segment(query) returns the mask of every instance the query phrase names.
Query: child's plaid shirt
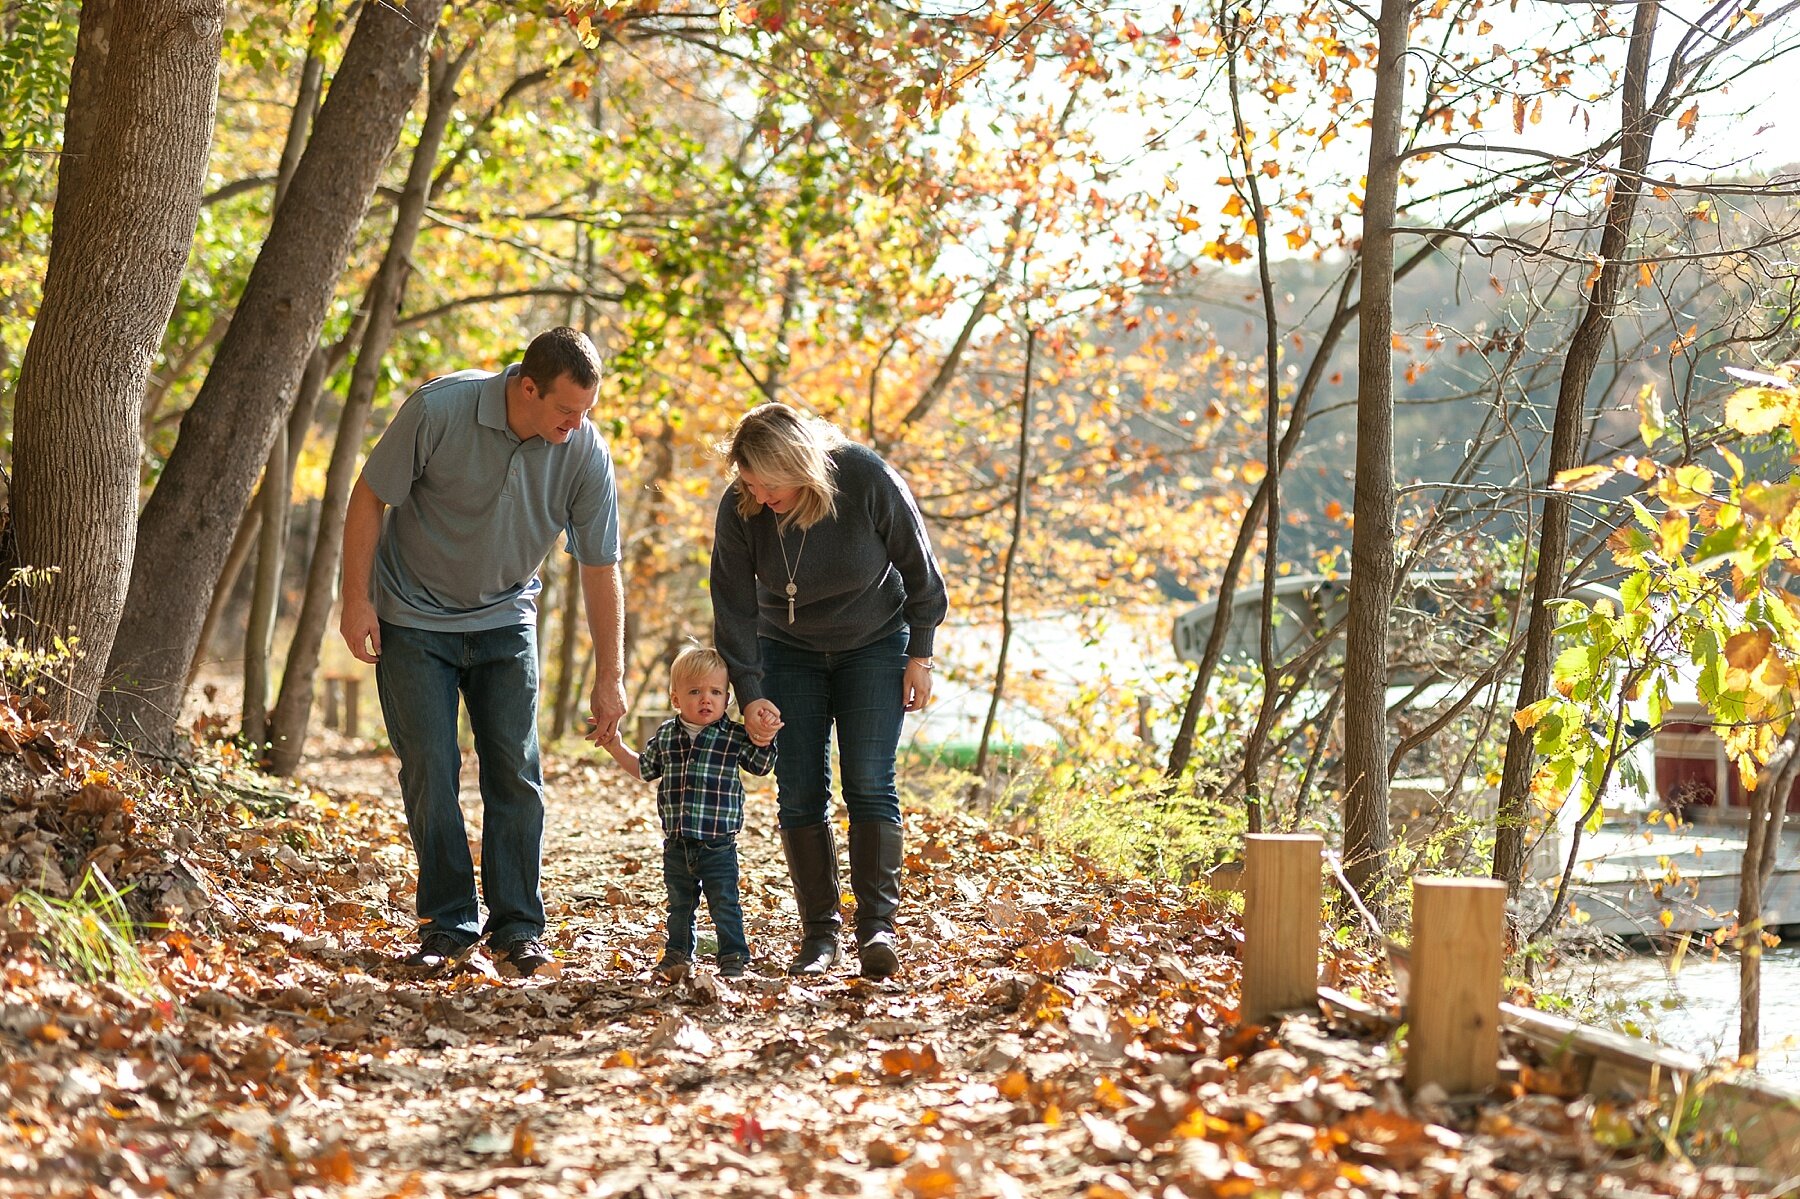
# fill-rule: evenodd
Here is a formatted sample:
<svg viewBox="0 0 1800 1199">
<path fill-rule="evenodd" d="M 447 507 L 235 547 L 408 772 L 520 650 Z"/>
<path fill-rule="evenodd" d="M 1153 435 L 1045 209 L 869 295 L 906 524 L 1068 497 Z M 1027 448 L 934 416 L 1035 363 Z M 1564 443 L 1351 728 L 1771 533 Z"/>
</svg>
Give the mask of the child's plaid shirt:
<svg viewBox="0 0 1800 1199">
<path fill-rule="evenodd" d="M 678 718 L 666 721 L 658 728 L 642 751 L 639 764 L 642 779 L 658 781 L 657 804 L 664 835 L 706 841 L 735 835 L 743 826 L 745 799 L 739 769 L 764 777 L 773 769 L 777 754 L 775 742 L 756 747 L 742 724 L 723 717 L 690 736 Z"/>
</svg>

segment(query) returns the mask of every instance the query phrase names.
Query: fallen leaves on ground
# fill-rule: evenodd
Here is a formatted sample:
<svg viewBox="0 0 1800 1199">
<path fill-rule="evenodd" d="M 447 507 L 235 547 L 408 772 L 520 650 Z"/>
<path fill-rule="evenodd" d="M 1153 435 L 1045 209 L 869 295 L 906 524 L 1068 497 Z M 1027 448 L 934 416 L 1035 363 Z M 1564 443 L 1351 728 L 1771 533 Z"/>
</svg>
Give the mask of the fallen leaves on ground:
<svg viewBox="0 0 1800 1199">
<path fill-rule="evenodd" d="M 413 978 L 395 964 L 411 945 L 411 857 L 399 819 L 392 760 L 334 740 L 317 755 L 309 786 L 278 787 L 211 750 L 177 782 L 125 770 L 21 709 L 0 704 L 0 899 L 26 885 L 69 888 L 98 864 L 143 920 L 165 924 L 143 945 L 155 992 L 76 983 L 38 954 L 32 929 L 8 909 L 0 999 L 0 1192 L 55 1196 L 627 1196 L 707 1195 L 1062 1196 L 1119 1199 L 1292 1195 L 1755 1195 L 1753 1173 L 1665 1154 L 1655 1107 L 1525 1091 L 1479 1103 L 1403 1095 L 1391 1045 L 1306 1017 L 1269 1029 L 1236 1025 L 1236 918 L 1192 891 L 1105 876 L 963 814 L 909 814 L 903 975 L 878 984 L 855 978 L 853 953 L 826 979 L 781 976 L 795 920 L 767 795 L 753 799 L 742 894 L 757 960 L 749 977 L 723 981 L 706 967 L 672 988 L 652 979 L 664 920 L 651 793 L 584 759 L 550 764 L 546 890 L 559 974 L 508 979 L 483 950 L 444 978 Z M 1371 964 L 1347 956 L 1328 965 L 1333 979 L 1371 976 Z"/>
</svg>

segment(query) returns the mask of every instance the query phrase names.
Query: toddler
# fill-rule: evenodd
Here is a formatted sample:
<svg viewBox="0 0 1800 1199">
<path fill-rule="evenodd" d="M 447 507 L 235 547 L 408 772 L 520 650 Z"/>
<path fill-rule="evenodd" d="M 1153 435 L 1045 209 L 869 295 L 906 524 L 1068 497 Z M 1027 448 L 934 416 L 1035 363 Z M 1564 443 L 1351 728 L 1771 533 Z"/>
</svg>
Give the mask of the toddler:
<svg viewBox="0 0 1800 1199">
<path fill-rule="evenodd" d="M 726 661 L 710 647 L 690 646 L 679 653 L 670 669 L 670 694 L 676 717 L 661 724 L 638 755 L 617 736 L 601 745 L 623 768 L 642 780 L 658 780 L 657 805 L 664 836 L 663 865 L 669 912 L 666 947 L 655 973 L 666 981 L 676 981 L 690 970 L 695 950 L 695 919 L 700 893 L 704 893 L 718 937 L 718 973 L 725 978 L 742 977 L 750 961 L 738 890 L 739 867 L 736 840 L 744 819 L 744 793 L 738 770 L 767 776 L 776 764 L 775 730 L 760 727 L 756 735 L 726 716 L 729 688 Z"/>
</svg>

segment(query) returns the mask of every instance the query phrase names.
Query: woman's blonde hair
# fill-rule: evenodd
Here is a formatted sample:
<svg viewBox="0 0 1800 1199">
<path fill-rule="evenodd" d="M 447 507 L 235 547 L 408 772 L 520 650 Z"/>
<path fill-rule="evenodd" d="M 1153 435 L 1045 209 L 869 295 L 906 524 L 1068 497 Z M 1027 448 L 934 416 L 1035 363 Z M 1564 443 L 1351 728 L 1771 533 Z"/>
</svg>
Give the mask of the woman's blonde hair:
<svg viewBox="0 0 1800 1199">
<path fill-rule="evenodd" d="M 691 643 L 679 652 L 670 667 L 670 693 L 678 692 L 684 683 L 717 672 L 729 673 L 726 661 L 715 649 Z"/>
<path fill-rule="evenodd" d="M 794 507 L 780 518 L 782 529 L 795 525 L 805 529 L 834 514 L 837 492 L 830 452 L 846 444 L 846 438 L 828 422 L 810 417 L 781 402 L 769 402 L 757 406 L 740 419 L 723 449 L 735 481 L 739 469 L 750 469 L 764 486 L 798 488 Z M 747 520 L 763 510 L 745 487 L 738 486 L 737 512 Z"/>
</svg>

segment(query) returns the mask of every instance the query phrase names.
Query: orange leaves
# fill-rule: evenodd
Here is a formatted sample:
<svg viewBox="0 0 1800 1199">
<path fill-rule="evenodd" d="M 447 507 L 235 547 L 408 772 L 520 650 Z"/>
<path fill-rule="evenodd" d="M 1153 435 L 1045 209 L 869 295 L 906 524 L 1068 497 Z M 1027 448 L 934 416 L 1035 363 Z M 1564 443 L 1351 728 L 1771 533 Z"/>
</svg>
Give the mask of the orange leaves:
<svg viewBox="0 0 1800 1199">
<path fill-rule="evenodd" d="M 1683 134 L 1684 143 L 1693 137 L 1697 127 L 1698 111 L 1698 106 L 1697 103 L 1690 105 L 1680 116 L 1677 121 L 1677 127 Z"/>
<path fill-rule="evenodd" d="M 1763 663 L 1773 647 L 1772 635 L 1765 629 L 1758 628 L 1737 633 L 1728 639 L 1724 648 L 1724 655 L 1727 662 L 1733 668 L 1746 671 L 1752 670 Z"/>
<path fill-rule="evenodd" d="M 906 1193 L 916 1199 L 952 1199 L 959 1194 L 959 1184 L 956 1174 L 944 1165 L 920 1161 L 907 1169 L 903 1176 Z"/>
<path fill-rule="evenodd" d="M 1202 255 L 1215 261 L 1233 264 L 1247 260 L 1251 257 L 1251 252 L 1241 241 L 1223 242 L 1214 239 L 1202 247 Z"/>
<path fill-rule="evenodd" d="M 1590 256 L 1592 265 L 1581 286 L 1582 293 L 1591 292 L 1599 281 L 1605 269 L 1606 260 L 1600 255 L 1596 253 Z"/>
<path fill-rule="evenodd" d="M 935 1048 L 929 1044 L 911 1044 L 886 1050 L 880 1054 L 879 1063 L 883 1077 L 894 1080 L 935 1079 L 943 1073 L 943 1066 Z"/>
</svg>

